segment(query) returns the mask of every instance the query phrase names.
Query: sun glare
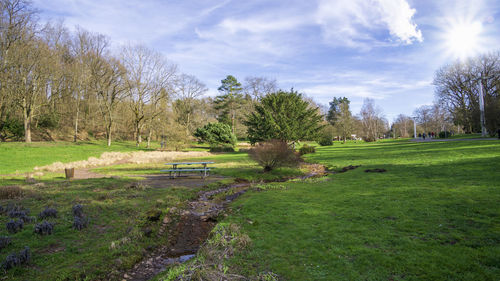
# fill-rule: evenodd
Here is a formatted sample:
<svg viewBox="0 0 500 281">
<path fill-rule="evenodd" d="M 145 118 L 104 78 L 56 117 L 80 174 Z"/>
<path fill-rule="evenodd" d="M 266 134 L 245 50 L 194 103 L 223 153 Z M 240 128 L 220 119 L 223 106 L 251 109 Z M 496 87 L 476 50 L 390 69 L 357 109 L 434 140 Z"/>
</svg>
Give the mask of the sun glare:
<svg viewBox="0 0 500 281">
<path fill-rule="evenodd" d="M 469 57 L 474 55 L 480 51 L 481 45 L 480 38 L 482 30 L 482 23 L 475 21 L 477 22 L 469 22 L 455 23 L 449 27 L 445 34 L 445 46 L 447 50 L 452 56 L 463 60 Z"/>
</svg>

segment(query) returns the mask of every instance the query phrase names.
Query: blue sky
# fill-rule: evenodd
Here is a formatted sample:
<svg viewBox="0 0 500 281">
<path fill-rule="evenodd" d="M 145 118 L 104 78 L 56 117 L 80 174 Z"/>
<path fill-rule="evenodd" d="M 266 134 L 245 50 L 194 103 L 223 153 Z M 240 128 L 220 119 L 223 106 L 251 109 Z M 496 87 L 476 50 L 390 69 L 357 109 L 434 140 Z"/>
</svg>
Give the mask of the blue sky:
<svg viewBox="0 0 500 281">
<path fill-rule="evenodd" d="M 124 43 L 141 43 L 161 52 L 184 72 L 196 76 L 210 88 L 208 95 L 215 95 L 221 79 L 230 74 L 242 81 L 249 76 L 263 76 L 277 80 L 280 87 L 287 90 L 292 87 L 325 106 L 334 97 L 347 96 L 351 101 L 351 108 L 354 114 L 358 113 L 365 98 L 373 98 L 390 122 L 400 113 L 411 115 L 415 108 L 434 101 L 433 75 L 437 69 L 447 63 L 479 53 L 500 49 L 500 1 L 494 0 L 455 1 L 445 0 L 312 0 L 308 1 L 282 0 L 222 0 L 218 1 L 206 0 L 34 0 L 34 5 L 41 13 L 42 20 L 63 19 L 70 29 L 78 26 L 110 36 L 115 50 Z"/>
</svg>

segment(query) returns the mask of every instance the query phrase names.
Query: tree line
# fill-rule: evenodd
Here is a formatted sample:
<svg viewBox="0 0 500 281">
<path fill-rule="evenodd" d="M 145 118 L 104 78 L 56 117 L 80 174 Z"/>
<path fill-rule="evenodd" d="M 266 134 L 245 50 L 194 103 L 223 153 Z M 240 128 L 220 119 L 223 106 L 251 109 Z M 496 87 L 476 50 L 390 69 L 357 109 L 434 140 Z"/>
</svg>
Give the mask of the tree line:
<svg viewBox="0 0 500 281">
<path fill-rule="evenodd" d="M 28 143 L 34 140 L 74 140 L 105 137 L 109 146 L 113 139 L 134 139 L 138 145 L 145 137 L 148 145 L 153 138 L 159 139 L 166 138 L 172 143 L 182 145 L 197 127 L 216 120 L 231 125 L 232 132 L 242 138 L 246 133 L 242 112 L 249 112 L 259 97 L 277 90 L 276 80 L 260 77 L 247 77 L 242 85 L 232 76 L 227 76 L 219 89 L 220 95 L 214 98 L 202 96 L 207 92 L 207 87 L 193 75 L 181 73 L 177 65 L 158 52 L 141 45 L 125 45 L 117 52 L 111 52 L 109 37 L 78 28 L 72 33 L 61 23 L 47 23 L 42 25 L 38 19 L 36 11 L 28 0 L 0 0 L 0 141 L 23 140 Z"/>
<path fill-rule="evenodd" d="M 325 111 L 320 115 L 318 105 L 298 92 L 280 90 L 276 80 L 263 77 L 246 77 L 242 83 L 231 74 L 221 80 L 218 97 L 206 97 L 207 87 L 193 75 L 182 73 L 177 65 L 158 52 L 142 45 L 123 45 L 117 53 L 110 50 L 110 38 L 79 28 L 71 32 L 61 23 L 40 23 L 36 11 L 28 0 L 0 0 L 0 141 L 23 140 L 28 143 L 34 140 L 77 140 L 105 138 L 110 146 L 113 139 L 134 140 L 138 146 L 145 139 L 148 147 L 152 140 L 165 140 L 176 149 L 185 145 L 197 130 L 208 124 L 217 122 L 228 127 L 211 127 L 224 131 L 228 128 L 234 137 L 225 138 L 233 141 L 235 137 L 248 140 L 253 143 L 274 137 L 289 141 L 312 139 L 322 140 L 362 138 L 366 141 L 374 141 L 382 137 L 413 137 L 413 124 L 417 121 L 417 132 L 463 131 L 469 133 L 479 131 L 479 85 L 482 85 L 485 100 L 486 124 L 491 135 L 500 127 L 500 109 L 499 86 L 500 61 L 498 52 L 482 55 L 464 62 L 457 62 L 443 67 L 436 72 L 434 83 L 436 87 L 436 101 L 433 105 L 419 107 L 411 116 L 399 115 L 390 126 L 381 109 L 370 99 L 366 99 L 358 115 L 352 115 L 349 100 L 344 97 L 334 97 Z M 302 122 L 307 119 L 311 122 L 307 128 Z"/>
</svg>

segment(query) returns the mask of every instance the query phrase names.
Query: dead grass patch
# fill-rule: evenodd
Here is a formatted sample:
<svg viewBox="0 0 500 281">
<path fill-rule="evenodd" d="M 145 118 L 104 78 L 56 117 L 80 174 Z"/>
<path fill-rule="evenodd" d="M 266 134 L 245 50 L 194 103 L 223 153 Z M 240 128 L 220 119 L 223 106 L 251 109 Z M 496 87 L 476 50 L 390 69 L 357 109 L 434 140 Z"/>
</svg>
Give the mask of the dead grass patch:
<svg viewBox="0 0 500 281">
<path fill-rule="evenodd" d="M 0 186 L 0 199 L 16 199 L 24 197 L 26 193 L 26 191 L 19 186 L 14 186 L 16 185 L 12 186 Z"/>
<path fill-rule="evenodd" d="M 137 152 L 131 152 L 127 153 L 123 152 L 104 152 L 99 158 L 91 157 L 86 160 L 71 162 L 69 163 L 55 162 L 49 165 L 33 168 L 37 171 L 43 171 L 56 172 L 64 170 L 66 168 L 88 168 L 106 166 L 121 163 L 142 164 L 163 162 L 177 159 L 181 159 L 212 156 L 213 154 L 206 152 L 191 151 L 187 152 L 177 152 L 155 151 L 147 152 L 139 151 Z"/>
</svg>

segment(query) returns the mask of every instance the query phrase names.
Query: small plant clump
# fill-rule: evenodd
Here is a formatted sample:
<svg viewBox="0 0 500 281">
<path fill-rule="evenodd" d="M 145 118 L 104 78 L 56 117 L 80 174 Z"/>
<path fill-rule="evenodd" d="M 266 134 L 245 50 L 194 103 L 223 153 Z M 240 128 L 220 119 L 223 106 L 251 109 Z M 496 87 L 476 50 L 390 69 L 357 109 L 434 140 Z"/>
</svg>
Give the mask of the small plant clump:
<svg viewBox="0 0 500 281">
<path fill-rule="evenodd" d="M 40 235 L 49 235 L 53 233 L 54 225 L 55 224 L 45 221 L 41 223 L 35 225 L 34 232 Z"/>
<path fill-rule="evenodd" d="M 79 204 L 77 204 L 72 207 L 73 216 L 74 215 L 76 217 L 82 217 L 84 216 L 83 211 L 83 206 Z"/>
<path fill-rule="evenodd" d="M 3 270 L 8 270 L 14 267 L 27 264 L 31 260 L 31 256 L 30 249 L 27 245 L 24 249 L 19 252 L 19 254 L 15 253 L 12 253 L 6 257 L 5 261 L 1 262 L 0 268 L 5 269 Z"/>
<path fill-rule="evenodd" d="M 73 227 L 75 229 L 80 231 L 81 230 L 84 228 L 86 228 L 88 224 L 88 220 L 87 218 L 75 216 L 74 218 Z"/>
<path fill-rule="evenodd" d="M 308 154 L 311 153 L 315 153 L 316 151 L 316 150 L 314 146 L 310 146 L 306 144 L 304 144 L 299 150 L 300 155 Z"/>
<path fill-rule="evenodd" d="M 79 204 L 77 204 L 73 206 L 72 210 L 74 217 L 73 228 L 80 231 L 84 228 L 86 228 L 89 222 L 89 219 L 84 216 L 83 210 L 83 206 Z"/>
<path fill-rule="evenodd" d="M 11 218 L 18 218 L 24 222 L 27 223 L 32 221 L 32 219 L 33 218 L 29 217 L 29 210 L 22 210 L 18 208 L 15 209 L 10 211 L 9 210 L 8 216 Z"/>
<path fill-rule="evenodd" d="M 50 217 L 57 218 L 57 210 L 55 209 L 46 207 L 41 213 L 40 211 L 39 218 L 41 219 L 45 219 Z"/>
<path fill-rule="evenodd" d="M 8 222 L 7 221 L 6 227 L 8 232 L 11 233 L 16 233 L 22 229 L 24 225 L 24 222 L 20 219 L 16 220 L 12 220 Z"/>
<path fill-rule="evenodd" d="M 10 237 L 4 236 L 0 236 L 0 251 L 4 248 L 6 248 L 11 242 L 11 241 Z"/>
<path fill-rule="evenodd" d="M 278 140 L 270 140 L 257 145 L 248 152 L 250 158 L 257 162 L 261 166 L 263 167 L 265 172 L 267 172 L 279 167 L 290 167 L 297 166 L 299 162 L 300 158 L 296 155 L 294 151 L 286 142 Z"/>
</svg>

